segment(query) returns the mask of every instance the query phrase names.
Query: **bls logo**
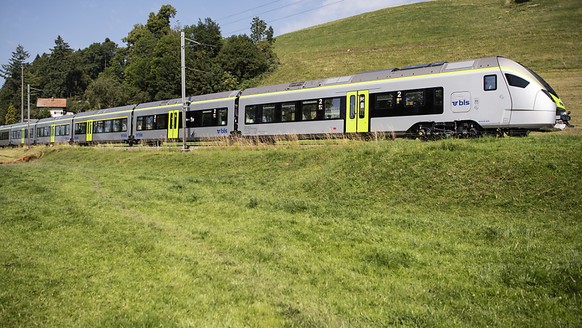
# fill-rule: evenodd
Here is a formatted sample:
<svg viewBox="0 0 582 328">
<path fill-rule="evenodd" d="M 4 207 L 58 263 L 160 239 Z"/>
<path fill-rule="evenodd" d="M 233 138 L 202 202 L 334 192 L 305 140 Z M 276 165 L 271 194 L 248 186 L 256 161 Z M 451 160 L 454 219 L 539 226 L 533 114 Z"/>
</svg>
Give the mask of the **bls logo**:
<svg viewBox="0 0 582 328">
<path fill-rule="evenodd" d="M 455 106 L 469 106 L 471 101 L 462 99 L 457 101 L 452 101 L 452 105 Z"/>
</svg>

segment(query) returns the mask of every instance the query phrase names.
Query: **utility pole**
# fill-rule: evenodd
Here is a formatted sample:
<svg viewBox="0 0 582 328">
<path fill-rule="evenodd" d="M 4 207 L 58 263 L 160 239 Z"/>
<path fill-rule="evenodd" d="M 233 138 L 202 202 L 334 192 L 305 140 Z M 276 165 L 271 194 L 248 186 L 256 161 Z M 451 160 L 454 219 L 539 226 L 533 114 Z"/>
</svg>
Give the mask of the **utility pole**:
<svg viewBox="0 0 582 328">
<path fill-rule="evenodd" d="M 21 63 L 21 122 L 23 122 L 24 118 L 24 73 L 23 75 L 24 69 L 24 63 Z"/>
<path fill-rule="evenodd" d="M 186 140 L 186 112 L 187 108 L 186 97 L 186 80 L 185 71 L 186 67 L 185 60 L 185 34 L 183 30 L 181 33 L 181 83 L 182 105 L 182 120 L 183 140 L 183 144 L 182 151 L 184 152 L 188 151 Z"/>
<path fill-rule="evenodd" d="M 30 137 L 31 133 L 30 128 L 30 84 L 27 85 L 28 104 L 28 118 L 27 123 L 28 125 L 27 129 L 28 133 L 27 145 L 30 150 Z"/>
</svg>

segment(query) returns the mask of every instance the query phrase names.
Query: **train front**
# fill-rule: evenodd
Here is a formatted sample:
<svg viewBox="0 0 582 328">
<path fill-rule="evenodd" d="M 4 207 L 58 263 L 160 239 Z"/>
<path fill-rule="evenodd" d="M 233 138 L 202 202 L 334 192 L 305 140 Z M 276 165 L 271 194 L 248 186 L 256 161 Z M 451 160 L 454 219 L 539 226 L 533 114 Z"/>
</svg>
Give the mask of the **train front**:
<svg viewBox="0 0 582 328">
<path fill-rule="evenodd" d="M 554 127 L 555 128 L 562 130 L 566 127 L 574 127 L 570 123 L 571 118 L 570 115 L 571 112 L 566 110 L 566 108 L 563 102 L 559 97 L 555 90 L 540 76 L 532 70 L 526 67 L 524 67 L 532 74 L 545 89 L 542 89 L 552 100 L 556 105 L 556 121 Z"/>
<path fill-rule="evenodd" d="M 565 105 L 556 92 L 544 79 L 532 70 L 516 62 L 506 58 L 498 57 L 499 63 L 511 91 L 513 105 L 512 124 L 518 124 L 525 126 L 531 123 L 530 128 L 537 129 L 549 129 L 553 128 L 562 130 L 566 127 L 572 127 L 569 122 L 571 121 L 570 112 L 566 110 Z M 525 116 L 514 115 L 521 112 Z M 525 113 L 529 111 L 529 115 Z"/>
</svg>

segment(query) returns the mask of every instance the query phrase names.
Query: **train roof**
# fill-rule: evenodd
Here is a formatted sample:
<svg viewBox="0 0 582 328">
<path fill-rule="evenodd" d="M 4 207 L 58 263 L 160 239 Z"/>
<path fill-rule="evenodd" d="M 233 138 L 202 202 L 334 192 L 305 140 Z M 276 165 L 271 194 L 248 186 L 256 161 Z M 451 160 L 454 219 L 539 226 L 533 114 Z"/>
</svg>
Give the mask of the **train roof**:
<svg viewBox="0 0 582 328">
<path fill-rule="evenodd" d="M 18 122 L 20 123 L 15 123 L 13 124 L 0 126 L 0 129 L 8 129 L 19 128 L 23 128 L 28 127 L 29 123 L 29 122 Z M 40 120 L 36 119 L 32 119 L 30 120 L 30 124 L 35 124 Z"/>
<path fill-rule="evenodd" d="M 206 101 L 223 99 L 236 97 L 240 94 L 240 90 L 236 90 L 230 91 L 223 92 L 204 95 L 192 96 L 187 97 L 186 100 L 187 102 L 192 103 Z M 177 99 L 164 100 L 138 104 L 135 109 L 140 109 L 158 107 L 177 105 L 182 105 L 182 98 L 175 98 Z"/>
<path fill-rule="evenodd" d="M 68 114 L 62 116 L 52 117 L 40 119 L 36 122 L 37 124 L 52 123 L 61 121 L 70 120 L 74 118 L 76 116 L 73 114 Z"/>
<path fill-rule="evenodd" d="M 408 66 L 400 68 L 391 68 L 374 71 L 358 73 L 353 75 L 290 83 L 252 88 L 242 91 L 242 95 L 250 95 L 312 88 L 374 81 L 413 76 L 434 74 L 460 70 L 465 70 L 499 65 L 497 56 L 479 59 L 448 63 L 449 62 L 438 62 Z"/>
<path fill-rule="evenodd" d="M 134 105 L 125 105 L 127 106 L 123 106 L 112 108 L 103 109 L 84 112 L 79 113 L 74 115 L 75 118 L 79 118 L 98 115 L 103 115 L 111 113 L 119 112 L 130 111 L 136 106 Z"/>
</svg>

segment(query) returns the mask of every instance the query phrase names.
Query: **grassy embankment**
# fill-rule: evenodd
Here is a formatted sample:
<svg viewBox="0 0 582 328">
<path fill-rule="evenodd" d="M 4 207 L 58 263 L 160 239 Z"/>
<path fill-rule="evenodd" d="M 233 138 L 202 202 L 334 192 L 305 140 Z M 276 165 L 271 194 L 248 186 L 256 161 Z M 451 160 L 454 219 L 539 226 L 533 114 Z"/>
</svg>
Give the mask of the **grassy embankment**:
<svg viewBox="0 0 582 328">
<path fill-rule="evenodd" d="M 577 191 L 582 177 L 582 140 L 577 136 L 538 135 L 526 138 L 426 141 L 404 140 L 373 142 L 345 141 L 336 147 L 286 147 L 203 149 L 187 154 L 165 151 L 64 148 L 48 149 L 43 157 L 33 162 L 0 166 L 2 217 L 0 224 L 0 323 L 5 326 L 101 326 L 105 325 L 172 326 L 371 326 L 394 325 L 427 326 L 578 326 L 582 324 L 581 201 Z"/>
<path fill-rule="evenodd" d="M 389 326 L 582 326 L 582 249 L 581 232 L 582 206 L 578 188 L 582 178 L 582 138 L 560 132 L 520 138 L 439 141 L 426 143 L 410 140 L 372 142 L 338 141 L 333 146 L 308 148 L 293 145 L 202 149 L 186 154 L 166 149 L 159 151 L 80 148 L 36 148 L 27 154 L 41 158 L 27 163 L 0 165 L 0 326 Z M 499 54 L 524 62 L 548 78 L 576 115 L 580 104 L 580 4 L 576 1 L 532 1 L 532 5 L 504 8 L 501 1 L 440 1 L 390 9 L 280 37 L 276 46 L 283 65 L 266 83 L 343 75 L 360 71 L 434 61 L 463 59 Z M 22 150 L 1 150 L 0 161 L 19 158 Z"/>
</svg>

